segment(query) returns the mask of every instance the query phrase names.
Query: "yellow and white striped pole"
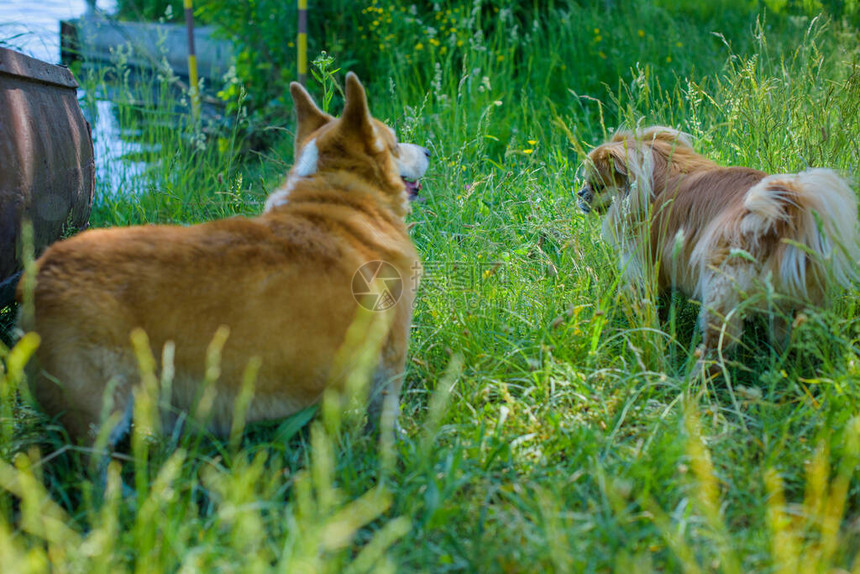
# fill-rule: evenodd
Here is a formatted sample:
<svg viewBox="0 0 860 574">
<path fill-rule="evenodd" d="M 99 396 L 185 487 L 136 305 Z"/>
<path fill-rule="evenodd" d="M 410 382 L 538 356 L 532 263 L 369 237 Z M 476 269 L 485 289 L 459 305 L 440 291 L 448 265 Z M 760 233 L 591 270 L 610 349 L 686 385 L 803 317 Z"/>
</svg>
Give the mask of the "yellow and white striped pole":
<svg viewBox="0 0 860 574">
<path fill-rule="evenodd" d="M 305 86 L 307 74 L 307 0 L 298 0 L 298 21 L 297 56 L 298 82 Z"/>
<path fill-rule="evenodd" d="M 195 123 L 199 120 L 200 114 L 200 96 L 198 92 L 198 78 L 197 61 L 195 49 L 192 0 L 184 0 L 184 6 L 188 43 L 189 56 L 188 54 L 189 89 L 192 106 L 192 113 Z"/>
</svg>

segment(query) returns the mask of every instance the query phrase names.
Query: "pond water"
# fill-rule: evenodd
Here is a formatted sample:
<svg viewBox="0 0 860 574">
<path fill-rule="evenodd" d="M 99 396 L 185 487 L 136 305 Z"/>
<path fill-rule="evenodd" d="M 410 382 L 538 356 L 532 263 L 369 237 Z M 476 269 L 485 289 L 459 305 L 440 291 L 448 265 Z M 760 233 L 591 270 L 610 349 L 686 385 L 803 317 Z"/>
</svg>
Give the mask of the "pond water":
<svg viewBox="0 0 860 574">
<path fill-rule="evenodd" d="M 116 0 L 1 0 L 0 5 L 0 46 L 10 48 L 55 65 L 60 63 L 60 21 L 79 17 L 94 8 L 110 13 L 115 10 Z M 95 105 L 83 105 L 86 94 L 83 89 L 79 89 L 79 97 L 85 117 L 91 123 L 96 163 L 96 191 L 98 200 L 98 194 L 125 193 L 132 185 L 133 180 L 145 170 L 145 165 L 128 159 L 141 150 L 141 145 L 124 135 L 117 120 L 114 106 L 105 94 L 95 94 Z"/>
<path fill-rule="evenodd" d="M 94 1 L 82 0 L 3 0 L 0 4 L 0 45 L 14 49 L 44 61 L 54 64 L 60 63 L 59 21 L 79 17 L 93 6 L 109 12 L 115 9 L 115 0 L 98 0 Z"/>
</svg>

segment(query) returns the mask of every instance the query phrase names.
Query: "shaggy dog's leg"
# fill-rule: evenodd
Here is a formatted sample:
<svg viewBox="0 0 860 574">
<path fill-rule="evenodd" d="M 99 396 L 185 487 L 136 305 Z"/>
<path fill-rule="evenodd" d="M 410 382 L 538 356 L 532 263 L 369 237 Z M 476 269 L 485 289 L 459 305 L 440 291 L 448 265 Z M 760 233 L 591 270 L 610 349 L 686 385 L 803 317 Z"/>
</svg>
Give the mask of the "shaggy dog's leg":
<svg viewBox="0 0 860 574">
<path fill-rule="evenodd" d="M 718 358 L 739 341 L 743 330 L 743 319 L 737 308 L 753 283 L 754 270 L 750 264 L 745 262 L 726 262 L 718 269 L 711 267 L 705 272 L 702 281 L 702 308 L 700 314 L 700 327 L 703 333 L 703 358 Z"/>
<path fill-rule="evenodd" d="M 771 317 L 770 332 L 771 344 L 777 351 L 782 352 L 786 350 L 789 346 L 792 327 L 792 321 L 788 318 L 795 316 L 797 312 L 793 311 L 786 316 L 772 315 Z"/>
</svg>

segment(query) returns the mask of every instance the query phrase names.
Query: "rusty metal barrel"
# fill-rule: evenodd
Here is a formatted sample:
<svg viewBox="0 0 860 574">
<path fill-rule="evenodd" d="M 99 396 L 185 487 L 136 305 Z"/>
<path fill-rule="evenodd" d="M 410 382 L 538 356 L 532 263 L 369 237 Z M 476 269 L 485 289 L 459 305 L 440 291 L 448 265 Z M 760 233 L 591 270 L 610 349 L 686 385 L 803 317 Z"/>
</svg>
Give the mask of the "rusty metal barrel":
<svg viewBox="0 0 860 574">
<path fill-rule="evenodd" d="M 15 285 L 22 267 L 20 251 L 22 221 L 31 221 L 33 229 L 34 247 L 37 255 L 49 245 L 67 233 L 86 227 L 93 202 L 95 175 L 94 153 L 90 128 L 82 113 L 77 98 L 77 81 L 67 68 L 56 66 L 8 49 L 0 48 L 0 308 L 13 301 Z"/>
</svg>

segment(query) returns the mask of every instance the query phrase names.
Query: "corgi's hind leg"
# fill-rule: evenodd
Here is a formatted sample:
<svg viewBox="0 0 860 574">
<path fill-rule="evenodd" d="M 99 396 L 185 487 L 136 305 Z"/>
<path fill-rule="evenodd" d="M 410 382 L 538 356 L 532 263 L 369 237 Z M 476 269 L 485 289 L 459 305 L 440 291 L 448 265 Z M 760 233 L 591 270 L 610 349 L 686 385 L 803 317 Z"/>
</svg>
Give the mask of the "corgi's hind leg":
<svg viewBox="0 0 860 574">
<path fill-rule="evenodd" d="M 395 369 L 380 365 L 374 373 L 370 390 L 367 411 L 368 418 L 366 430 L 373 431 L 383 428 L 390 419 L 395 433 L 399 430 L 397 419 L 400 411 L 399 398 L 404 374 L 402 369 Z"/>
<path fill-rule="evenodd" d="M 133 407 L 133 401 L 130 377 L 125 360 L 117 361 L 117 354 L 103 351 L 94 353 L 78 349 L 76 353 L 51 353 L 50 349 L 40 357 L 38 369 L 30 386 L 32 394 L 41 407 L 49 416 L 57 417 L 74 443 L 92 445 L 105 424 L 110 424 L 107 446 L 112 447 L 124 436 L 131 424 Z"/>
</svg>

